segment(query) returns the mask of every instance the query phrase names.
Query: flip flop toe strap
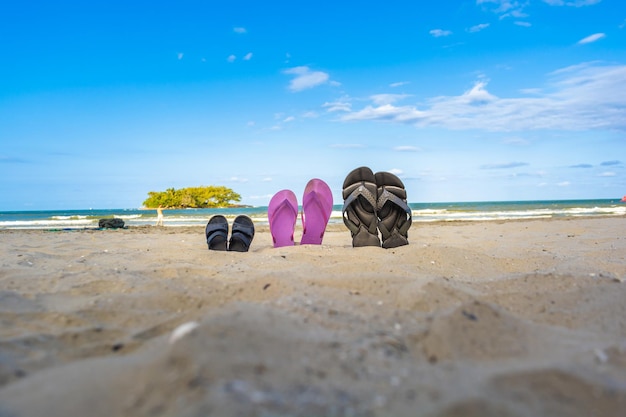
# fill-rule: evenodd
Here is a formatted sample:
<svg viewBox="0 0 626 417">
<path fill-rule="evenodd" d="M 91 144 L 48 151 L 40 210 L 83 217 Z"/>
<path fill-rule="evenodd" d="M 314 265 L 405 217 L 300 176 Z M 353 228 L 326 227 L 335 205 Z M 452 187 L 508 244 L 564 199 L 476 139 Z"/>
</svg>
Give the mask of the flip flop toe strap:
<svg viewBox="0 0 626 417">
<path fill-rule="evenodd" d="M 347 209 L 356 201 L 359 196 L 363 196 L 371 205 L 374 208 L 376 208 L 376 199 L 374 195 L 367 189 L 363 183 L 362 183 L 352 191 L 346 199 L 345 199 L 342 211 L 343 215 L 344 223 L 352 233 L 353 235 L 359 232 L 360 226 L 356 224 L 346 216 Z M 372 222 L 372 224 L 368 225 L 368 231 L 371 233 L 376 233 L 377 222 Z M 375 218 L 375 213 L 373 213 Z"/>
<path fill-rule="evenodd" d="M 405 236 L 409 229 L 411 225 L 412 221 L 412 212 L 406 201 L 394 194 L 387 190 L 383 188 L 383 191 L 379 197 L 377 203 L 377 207 L 380 211 L 385 204 L 388 200 L 403 210 L 407 216 L 406 221 L 397 230 L 401 235 Z M 384 226 L 381 222 L 378 227 L 381 228 L 382 233 Z M 385 236 L 392 232 L 385 230 L 386 231 Z"/>
</svg>

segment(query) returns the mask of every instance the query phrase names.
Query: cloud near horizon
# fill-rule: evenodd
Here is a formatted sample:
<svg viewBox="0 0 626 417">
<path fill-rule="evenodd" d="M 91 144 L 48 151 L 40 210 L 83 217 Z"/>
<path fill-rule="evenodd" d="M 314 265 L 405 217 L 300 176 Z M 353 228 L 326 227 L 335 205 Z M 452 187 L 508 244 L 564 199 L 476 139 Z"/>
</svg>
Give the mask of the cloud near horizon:
<svg viewBox="0 0 626 417">
<path fill-rule="evenodd" d="M 520 167 L 524 166 L 528 166 L 530 164 L 523 162 L 509 162 L 511 163 L 489 164 L 483 165 L 482 164 L 481 169 L 487 170 L 498 169 L 508 169 Z"/>
<path fill-rule="evenodd" d="M 549 129 L 579 131 L 595 129 L 610 129 L 626 131 L 626 97 L 622 92 L 626 90 L 626 65 L 600 65 L 596 63 L 585 63 L 556 71 L 548 75 L 549 79 L 544 88 L 531 89 L 533 96 L 498 97 L 487 91 L 487 82 L 479 81 L 469 90 L 457 96 L 440 96 L 427 99 L 424 106 L 410 105 L 397 105 L 393 103 L 381 103 L 377 95 L 370 96 L 372 103 L 360 109 L 346 111 L 339 120 L 346 121 L 361 121 L 370 120 L 413 125 L 417 127 L 439 127 L 453 130 L 480 129 L 488 131 L 517 131 Z"/>
<path fill-rule="evenodd" d="M 413 146 L 397 146 L 393 148 L 394 151 L 401 152 L 417 152 L 421 151 L 421 149 L 417 147 Z"/>
</svg>

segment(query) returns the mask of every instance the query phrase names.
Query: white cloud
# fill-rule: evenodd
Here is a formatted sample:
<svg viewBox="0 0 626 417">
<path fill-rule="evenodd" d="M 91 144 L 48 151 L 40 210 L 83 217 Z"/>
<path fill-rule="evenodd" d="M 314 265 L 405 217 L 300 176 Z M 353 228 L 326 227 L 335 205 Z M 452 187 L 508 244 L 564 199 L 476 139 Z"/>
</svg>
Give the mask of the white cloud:
<svg viewBox="0 0 626 417">
<path fill-rule="evenodd" d="M 428 31 L 430 32 L 428 33 L 434 37 L 443 37 L 448 36 L 452 34 L 452 32 L 448 30 L 436 29 L 435 29 Z"/>
<path fill-rule="evenodd" d="M 413 146 L 397 146 L 393 148 L 394 151 L 403 152 L 417 152 L 421 151 L 421 149 L 417 147 Z"/>
<path fill-rule="evenodd" d="M 247 33 L 247 30 L 243 27 L 234 27 L 233 30 L 234 32 L 239 34 L 243 34 Z"/>
<path fill-rule="evenodd" d="M 538 88 L 525 88 L 520 90 L 521 93 L 531 95 L 540 95 L 542 92 L 542 90 Z"/>
<path fill-rule="evenodd" d="M 471 33 L 473 33 L 481 31 L 489 27 L 491 25 L 487 23 L 482 23 L 484 24 L 479 24 L 471 27 L 467 30 Z"/>
<path fill-rule="evenodd" d="M 180 52 L 177 55 L 177 59 L 180 60 L 182 60 L 184 56 L 184 53 Z"/>
<path fill-rule="evenodd" d="M 611 166 L 622 165 L 622 162 L 618 160 L 613 160 L 609 161 L 604 161 L 599 165 L 604 166 Z"/>
<path fill-rule="evenodd" d="M 457 96 L 443 96 L 428 98 L 423 106 L 407 105 L 397 106 L 390 103 L 378 104 L 374 101 L 363 108 L 349 111 L 341 119 L 346 121 L 367 120 L 375 120 L 426 127 L 433 126 L 456 130 L 479 129 L 490 131 L 517 131 L 551 129 L 577 131 L 599 129 L 610 129 L 626 131 L 626 96 L 622 92 L 626 90 L 626 65 L 601 65 L 597 63 L 588 63 L 558 70 L 550 74 L 546 86 L 531 90 L 537 92 L 535 96 L 507 97 L 498 97 L 488 92 L 486 81 L 477 81 L 473 88 Z"/>
<path fill-rule="evenodd" d="M 235 61 L 236 60 L 236 56 L 231 54 L 227 57 L 227 61 L 231 63 Z"/>
<path fill-rule="evenodd" d="M 252 57 L 254 55 L 250 52 L 246 54 L 243 58 L 245 61 L 249 61 Z"/>
<path fill-rule="evenodd" d="M 595 42 L 607 36 L 603 33 L 596 33 L 582 39 L 577 43 L 580 44 L 586 44 Z"/>
<path fill-rule="evenodd" d="M 378 94 L 370 97 L 373 102 L 378 105 L 391 104 L 395 102 L 399 101 L 408 97 L 411 95 L 403 94 Z"/>
<path fill-rule="evenodd" d="M 524 10 L 530 5 L 531 1 L 505 0 L 477 0 L 476 4 L 481 6 L 485 9 L 499 15 L 500 20 L 511 17 L 516 18 L 525 18 L 529 16 Z M 543 2 L 551 6 L 565 6 L 580 7 L 592 5 L 599 3 L 602 0 L 543 0 Z M 525 22 L 514 22 L 518 25 L 525 26 Z"/>
<path fill-rule="evenodd" d="M 495 9 L 493 10 L 497 13 L 504 13 L 517 8 L 521 7 L 518 1 L 502 0 L 478 0 L 475 2 L 479 5 L 484 4 L 494 4 Z"/>
<path fill-rule="evenodd" d="M 327 73 L 320 71 L 311 71 L 309 67 L 305 66 L 300 66 L 285 70 L 283 73 L 296 76 L 291 81 L 288 88 L 293 92 L 297 92 L 308 89 L 313 88 L 326 83 L 329 81 L 329 76 Z"/>
<path fill-rule="evenodd" d="M 255 200 L 260 200 L 269 201 L 273 195 L 274 194 L 267 194 L 265 195 L 251 195 L 247 197 L 248 199 Z"/>
<path fill-rule="evenodd" d="M 604 172 L 602 172 L 602 173 L 598 175 L 601 177 L 614 177 L 618 175 L 614 172 L 608 171 Z"/>
<path fill-rule="evenodd" d="M 304 118 L 315 118 L 319 117 L 318 113 L 314 111 L 308 111 L 300 115 Z"/>
<path fill-rule="evenodd" d="M 399 177 L 402 177 L 404 175 L 404 171 L 400 169 L 396 168 L 392 168 L 387 171 Z"/>
<path fill-rule="evenodd" d="M 516 168 L 529 165 L 528 163 L 522 162 L 510 162 L 508 163 L 500 163 L 481 165 L 481 169 L 489 170 L 498 169 L 509 169 Z"/>
<path fill-rule="evenodd" d="M 566 6 L 581 7 L 591 5 L 598 4 L 601 0 L 568 0 L 570 1 L 564 0 L 542 0 L 547 4 L 553 6 Z"/>
<path fill-rule="evenodd" d="M 366 147 L 362 144 L 333 144 L 329 146 L 332 148 L 341 149 L 360 149 Z"/>
<path fill-rule="evenodd" d="M 478 5 L 484 5 L 483 7 L 499 15 L 501 20 L 508 17 L 523 18 L 529 16 L 523 12 L 524 8 L 528 5 L 528 2 L 523 2 L 512 0 L 477 0 L 476 3 Z"/>
<path fill-rule="evenodd" d="M 506 17 L 523 18 L 525 18 L 529 16 L 527 13 L 522 12 L 522 10 L 520 9 L 518 10 L 514 10 L 509 13 L 502 15 L 501 18 L 502 19 Z"/>
<path fill-rule="evenodd" d="M 476 82 L 473 88 L 463 94 L 464 99 L 467 103 L 474 104 L 485 104 L 492 101 L 496 99 L 496 97 L 487 92 L 485 88 L 487 84 L 486 81 L 480 81 Z"/>
<path fill-rule="evenodd" d="M 567 187 L 571 185 L 572 184 L 568 181 L 564 181 L 556 184 L 558 185 L 556 186 L 563 187 Z"/>
<path fill-rule="evenodd" d="M 389 85 L 391 88 L 395 88 L 400 87 L 411 83 L 409 82 L 394 82 L 396 83 L 392 83 Z"/>
<path fill-rule="evenodd" d="M 515 21 L 514 24 L 518 26 L 525 27 L 531 27 L 532 25 L 531 23 L 523 21 Z"/>
<path fill-rule="evenodd" d="M 341 111 L 350 112 L 352 108 L 351 103 L 348 102 L 343 100 L 337 100 L 339 101 L 331 102 L 327 102 L 322 105 L 322 107 L 326 108 L 328 112 L 332 112 Z"/>
<path fill-rule="evenodd" d="M 530 144 L 531 143 L 527 140 L 523 138 L 519 137 L 509 137 L 502 140 L 502 143 L 509 145 L 520 146 L 525 146 Z"/>
</svg>

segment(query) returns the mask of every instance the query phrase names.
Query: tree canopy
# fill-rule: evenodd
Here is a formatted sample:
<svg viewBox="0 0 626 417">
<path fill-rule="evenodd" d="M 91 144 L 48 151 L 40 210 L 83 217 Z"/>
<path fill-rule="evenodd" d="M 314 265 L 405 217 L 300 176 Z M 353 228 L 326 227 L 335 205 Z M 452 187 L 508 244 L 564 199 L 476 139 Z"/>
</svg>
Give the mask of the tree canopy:
<svg viewBox="0 0 626 417">
<path fill-rule="evenodd" d="M 199 187 L 190 187 L 179 189 L 169 188 L 162 192 L 158 192 L 152 191 L 148 192 L 148 198 L 143 202 L 143 206 L 147 208 L 155 208 L 160 205 L 166 208 L 216 208 L 232 206 L 241 200 L 241 196 L 229 188 L 222 186 L 201 186 Z"/>
</svg>

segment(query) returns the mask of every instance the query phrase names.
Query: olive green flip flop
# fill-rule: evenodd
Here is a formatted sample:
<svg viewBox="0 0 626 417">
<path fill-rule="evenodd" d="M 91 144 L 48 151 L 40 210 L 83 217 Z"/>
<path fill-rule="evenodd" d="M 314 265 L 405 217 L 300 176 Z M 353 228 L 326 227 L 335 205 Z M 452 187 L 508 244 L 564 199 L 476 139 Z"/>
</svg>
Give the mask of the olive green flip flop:
<svg viewBox="0 0 626 417">
<path fill-rule="evenodd" d="M 412 223 L 412 212 L 407 203 L 407 197 L 404 185 L 400 179 L 394 174 L 387 172 L 377 172 L 375 176 L 377 187 L 377 201 L 378 227 L 382 236 L 382 248 L 393 248 L 405 245 L 408 245 L 408 231 Z"/>
<path fill-rule="evenodd" d="M 366 167 L 359 167 L 350 172 L 344 181 L 342 195 L 344 199 L 343 211 L 343 221 L 350 231 L 352 236 L 352 241 L 353 247 L 374 246 L 381 246 L 377 228 L 378 222 L 376 203 L 377 187 L 375 177 L 370 168 Z"/>
</svg>

